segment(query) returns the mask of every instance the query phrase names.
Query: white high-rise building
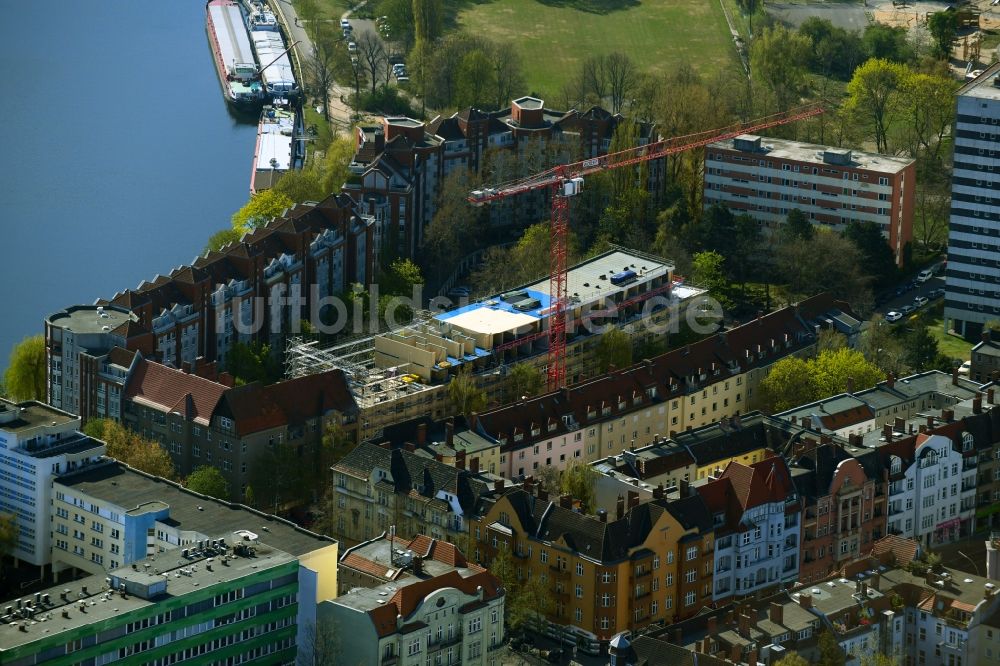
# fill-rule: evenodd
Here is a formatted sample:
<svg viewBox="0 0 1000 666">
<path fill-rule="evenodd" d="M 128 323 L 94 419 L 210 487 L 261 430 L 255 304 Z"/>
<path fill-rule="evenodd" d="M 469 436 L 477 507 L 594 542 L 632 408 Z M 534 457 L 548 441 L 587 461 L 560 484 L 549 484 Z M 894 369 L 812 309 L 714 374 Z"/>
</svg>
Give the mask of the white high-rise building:
<svg viewBox="0 0 1000 666">
<path fill-rule="evenodd" d="M 946 325 L 970 339 L 979 337 L 984 322 L 1000 317 L 1000 78 L 1000 64 L 994 64 L 981 75 L 960 89 L 957 96 L 957 112 L 954 137 L 954 156 L 946 281 L 946 298 L 944 314 Z"/>
<path fill-rule="evenodd" d="M 52 477 L 96 462 L 104 455 L 106 448 L 103 442 L 92 439 L 79 431 L 81 418 L 36 401 L 15 403 L 0 399 L 0 514 L 15 514 L 18 533 L 17 544 L 11 555 L 21 560 L 40 567 L 50 562 L 50 536 Z"/>
</svg>

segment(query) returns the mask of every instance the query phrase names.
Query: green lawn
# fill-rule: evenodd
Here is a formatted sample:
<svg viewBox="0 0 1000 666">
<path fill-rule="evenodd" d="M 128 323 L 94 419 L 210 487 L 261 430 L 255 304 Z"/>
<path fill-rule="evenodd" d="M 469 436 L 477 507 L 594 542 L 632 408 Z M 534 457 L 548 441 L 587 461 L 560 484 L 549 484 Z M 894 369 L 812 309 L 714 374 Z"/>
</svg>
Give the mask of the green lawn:
<svg viewBox="0 0 1000 666">
<path fill-rule="evenodd" d="M 971 349 L 973 345 L 960 337 L 946 333 L 943 326 L 943 321 L 940 317 L 928 322 L 928 331 L 937 339 L 940 352 L 951 358 L 960 358 L 967 361 L 971 356 Z"/>
<path fill-rule="evenodd" d="M 664 71 L 686 61 L 707 76 L 726 66 L 739 66 L 734 47 L 719 0 L 559 0 L 487 0 L 477 4 L 463 4 L 457 17 L 458 26 L 473 34 L 481 34 L 499 42 L 513 42 L 521 56 L 529 89 L 555 100 L 565 82 L 579 72 L 580 64 L 589 56 L 621 51 L 627 54 L 646 71 Z"/>
</svg>

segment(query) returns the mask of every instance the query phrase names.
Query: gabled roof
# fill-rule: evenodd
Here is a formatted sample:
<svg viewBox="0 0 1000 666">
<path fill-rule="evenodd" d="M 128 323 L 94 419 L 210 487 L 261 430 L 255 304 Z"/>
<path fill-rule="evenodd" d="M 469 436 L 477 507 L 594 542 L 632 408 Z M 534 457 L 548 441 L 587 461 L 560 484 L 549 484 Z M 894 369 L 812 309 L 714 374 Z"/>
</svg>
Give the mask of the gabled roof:
<svg viewBox="0 0 1000 666">
<path fill-rule="evenodd" d="M 915 560 L 920 549 L 919 544 L 914 540 L 905 538 L 901 536 L 893 534 L 889 534 L 879 539 L 873 543 L 872 550 L 872 555 L 879 556 L 891 553 L 895 560 L 895 564 L 900 567 Z"/>
<path fill-rule="evenodd" d="M 400 586 L 386 603 L 368 611 L 369 616 L 379 637 L 384 637 L 397 632 L 397 616 L 402 616 L 404 622 L 416 611 L 427 595 L 444 588 L 455 588 L 470 596 L 476 596 L 479 587 L 482 588 L 484 602 L 495 599 L 504 593 L 498 579 L 486 570 L 482 570 L 464 578 L 458 571 L 451 571 L 440 576 Z"/>
<path fill-rule="evenodd" d="M 141 359 L 125 387 L 124 398 L 165 411 L 179 413 L 189 419 L 205 425 L 209 424 L 212 414 L 226 390 L 226 386 L 195 375 L 176 370 L 155 362 Z"/>
</svg>

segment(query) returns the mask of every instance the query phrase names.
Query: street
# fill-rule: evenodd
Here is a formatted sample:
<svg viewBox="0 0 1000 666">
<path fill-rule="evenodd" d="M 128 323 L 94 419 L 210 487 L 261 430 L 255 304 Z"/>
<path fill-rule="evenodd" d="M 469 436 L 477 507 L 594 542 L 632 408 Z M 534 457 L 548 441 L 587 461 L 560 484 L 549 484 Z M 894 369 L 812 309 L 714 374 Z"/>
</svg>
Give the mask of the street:
<svg viewBox="0 0 1000 666">
<path fill-rule="evenodd" d="M 941 298 L 933 299 L 928 295 L 935 290 L 943 290 L 946 282 L 942 276 L 937 275 L 923 283 L 917 283 L 915 288 L 906 290 L 907 283 L 903 283 L 896 289 L 889 291 L 891 297 L 887 300 L 878 304 L 875 309 L 877 313 L 884 315 L 891 311 L 899 312 L 904 306 L 915 306 L 917 311 L 931 306 Z M 925 306 L 917 307 L 914 299 L 918 296 L 926 297 L 930 300 Z M 897 295 L 898 290 L 903 290 L 902 294 Z"/>
</svg>

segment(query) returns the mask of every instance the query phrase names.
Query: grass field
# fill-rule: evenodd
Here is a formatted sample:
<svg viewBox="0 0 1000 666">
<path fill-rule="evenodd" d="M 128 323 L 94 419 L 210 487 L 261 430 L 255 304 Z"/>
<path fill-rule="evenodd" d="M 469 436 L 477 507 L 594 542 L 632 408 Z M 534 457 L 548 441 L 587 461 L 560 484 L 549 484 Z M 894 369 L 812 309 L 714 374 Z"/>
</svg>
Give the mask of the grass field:
<svg viewBox="0 0 1000 666">
<path fill-rule="evenodd" d="M 580 64 L 590 56 L 620 51 L 626 53 L 646 72 L 665 71 L 683 62 L 689 62 L 700 72 L 709 75 L 726 66 L 739 66 L 732 40 L 718 0 L 488 0 L 479 4 L 463 4 L 458 8 L 457 25 L 473 34 L 483 35 L 500 42 L 512 42 L 521 54 L 529 90 L 555 100 L 566 81 L 579 72 Z"/>
<path fill-rule="evenodd" d="M 967 361 L 971 356 L 971 349 L 973 345 L 958 336 L 951 335 L 945 332 L 943 326 L 943 322 L 941 318 L 936 318 L 928 323 L 928 329 L 938 342 L 939 351 L 951 358 L 960 358 Z"/>
</svg>

